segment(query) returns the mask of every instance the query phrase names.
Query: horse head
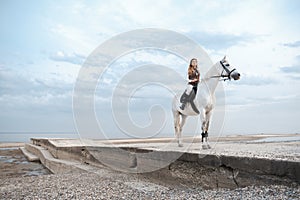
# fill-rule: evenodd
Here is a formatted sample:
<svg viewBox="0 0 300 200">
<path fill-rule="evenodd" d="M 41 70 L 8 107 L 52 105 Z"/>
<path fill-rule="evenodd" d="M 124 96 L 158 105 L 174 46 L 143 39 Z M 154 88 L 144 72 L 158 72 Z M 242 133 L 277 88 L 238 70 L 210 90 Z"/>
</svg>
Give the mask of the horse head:
<svg viewBox="0 0 300 200">
<path fill-rule="evenodd" d="M 225 78 L 229 80 L 233 79 L 234 80 L 239 80 L 240 78 L 240 73 L 235 69 L 237 68 L 232 67 L 229 63 L 226 58 L 226 56 L 224 56 L 224 57 L 220 62 L 220 64 L 222 67 L 221 77 Z"/>
</svg>

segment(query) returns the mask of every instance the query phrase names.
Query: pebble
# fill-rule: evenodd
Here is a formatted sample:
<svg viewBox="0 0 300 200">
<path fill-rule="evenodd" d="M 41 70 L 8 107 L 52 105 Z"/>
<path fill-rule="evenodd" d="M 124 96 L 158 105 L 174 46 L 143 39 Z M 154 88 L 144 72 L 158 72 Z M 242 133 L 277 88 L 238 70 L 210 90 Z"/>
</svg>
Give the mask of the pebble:
<svg viewBox="0 0 300 200">
<path fill-rule="evenodd" d="M 85 173 L 81 174 L 56 174 L 25 177 L 20 177 L 4 178 L 0 180 L 0 199 L 272 199 L 299 199 L 300 193 L 300 185 L 289 186 L 279 185 L 255 186 L 249 186 L 244 188 L 230 189 L 217 189 L 205 190 L 199 187 L 193 187 L 189 188 L 183 187 L 178 184 L 178 187 L 158 184 L 142 177 L 135 176 L 128 174 L 124 174 L 112 173 L 108 175 L 102 174 Z"/>
</svg>

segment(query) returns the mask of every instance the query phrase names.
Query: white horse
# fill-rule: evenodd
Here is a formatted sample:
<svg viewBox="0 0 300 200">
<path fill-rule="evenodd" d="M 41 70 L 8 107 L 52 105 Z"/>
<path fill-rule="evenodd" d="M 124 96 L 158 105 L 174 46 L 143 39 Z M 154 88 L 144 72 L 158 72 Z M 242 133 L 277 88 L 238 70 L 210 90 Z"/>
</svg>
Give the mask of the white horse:
<svg viewBox="0 0 300 200">
<path fill-rule="evenodd" d="M 188 116 L 195 116 L 200 115 L 200 119 L 202 123 L 201 130 L 202 128 L 202 148 L 204 149 L 211 148 L 208 143 L 208 132 L 209 124 L 212 113 L 215 103 L 215 91 L 221 77 L 224 80 L 238 80 L 240 77 L 240 75 L 235 68 L 234 70 L 227 61 L 225 56 L 222 60 L 213 65 L 208 71 L 205 76 L 198 85 L 198 91 L 195 98 L 192 102 L 188 102 L 183 110 L 181 110 L 180 105 L 180 96 L 175 96 L 173 100 L 172 108 L 174 119 L 175 133 L 179 147 L 183 147 L 181 138 L 182 130 Z M 205 140 L 205 144 L 203 144 L 204 138 Z"/>
</svg>

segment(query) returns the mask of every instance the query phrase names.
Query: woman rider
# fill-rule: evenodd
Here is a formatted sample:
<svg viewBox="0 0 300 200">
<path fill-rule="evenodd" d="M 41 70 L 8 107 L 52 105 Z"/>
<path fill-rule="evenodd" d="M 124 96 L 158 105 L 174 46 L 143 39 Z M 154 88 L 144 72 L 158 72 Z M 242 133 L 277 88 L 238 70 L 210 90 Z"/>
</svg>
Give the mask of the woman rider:
<svg viewBox="0 0 300 200">
<path fill-rule="evenodd" d="M 188 84 L 186 89 L 182 96 L 181 95 L 180 102 L 182 103 L 180 107 L 181 110 L 184 110 L 185 107 L 187 102 L 191 102 L 194 99 L 197 92 L 197 88 L 200 78 L 200 73 L 198 69 L 197 63 L 197 59 L 196 58 L 192 58 L 194 59 L 191 59 L 190 64 L 188 68 Z"/>
</svg>

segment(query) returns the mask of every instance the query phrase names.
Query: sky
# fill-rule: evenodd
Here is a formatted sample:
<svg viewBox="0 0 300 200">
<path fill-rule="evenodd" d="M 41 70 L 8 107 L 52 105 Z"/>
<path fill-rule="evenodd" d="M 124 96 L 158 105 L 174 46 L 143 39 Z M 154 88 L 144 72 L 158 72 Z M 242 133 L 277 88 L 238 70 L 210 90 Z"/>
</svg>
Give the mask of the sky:
<svg viewBox="0 0 300 200">
<path fill-rule="evenodd" d="M 80 70 L 91 53 L 104 42 L 119 34 L 138 29 L 151 28 L 171 30 L 186 36 L 200 45 L 214 62 L 221 60 L 226 54 L 230 63 L 235 66 L 241 75 L 241 80 L 221 83 L 224 89 L 225 99 L 224 117 L 221 121 L 222 126 L 219 131 L 223 134 L 296 133 L 300 133 L 300 124 L 298 120 L 300 116 L 300 27 L 300 2 L 296 0 L 277 0 L 263 1 L 255 0 L 239 1 L 231 0 L 195 1 L 163 0 L 155 2 L 149 0 L 73 1 L 29 1 L 1 0 L 0 8 L 0 141 L 19 140 L 48 133 L 60 137 L 67 133 L 78 133 L 73 111 L 73 91 Z M 125 75 L 138 66 L 148 64 L 156 64 L 170 66 L 182 76 L 186 76 L 187 62 L 177 56 L 160 50 L 140 50 L 123 56 L 111 64 L 110 68 L 100 77 L 95 94 L 95 114 L 98 120 L 103 120 L 103 131 L 111 138 L 132 137 L 123 133 L 121 128 L 116 125 L 110 109 L 114 88 Z M 159 84 L 142 87 L 133 94 L 135 100 L 129 104 L 130 119 L 141 128 L 152 122 L 149 118 L 149 108 L 158 117 L 163 114 L 152 105 L 161 104 L 165 110 L 161 132 L 155 135 L 137 135 L 133 137 L 173 136 L 173 128 L 170 104 L 173 94 Z M 188 122 L 183 134 L 189 135 L 189 129 L 193 124 Z M 155 75 L 150 72 L 144 75 L 146 79 Z M 184 88 L 186 83 L 182 82 L 180 88 Z M 84 133 L 80 133 L 81 137 L 85 137 Z"/>
</svg>

